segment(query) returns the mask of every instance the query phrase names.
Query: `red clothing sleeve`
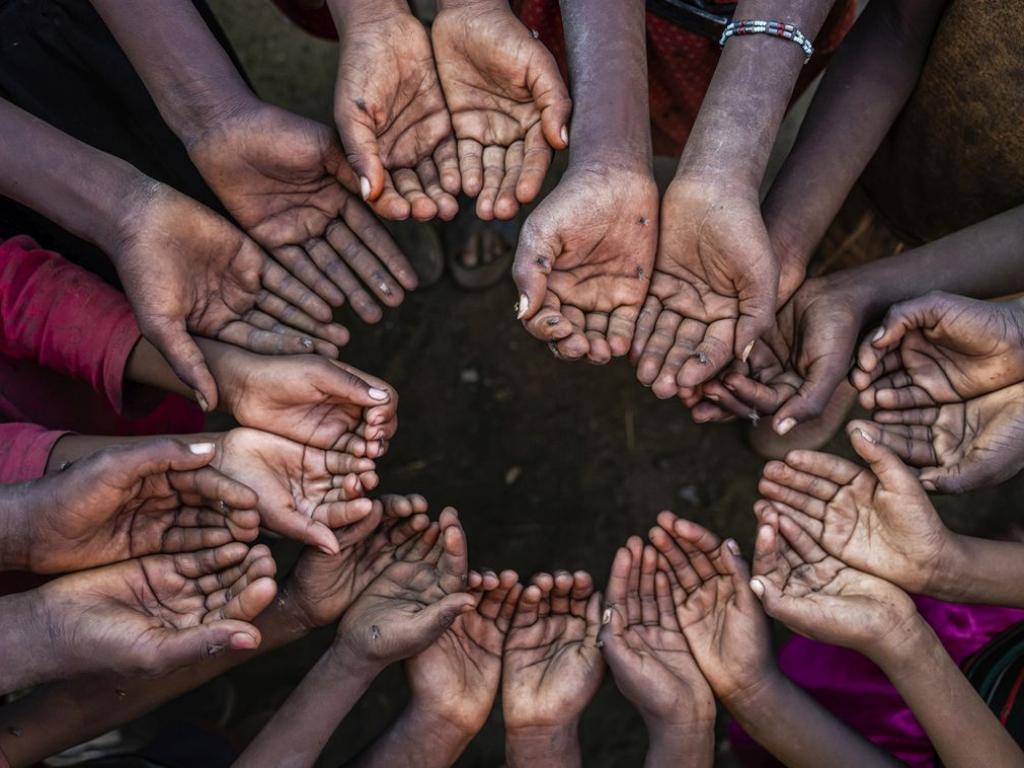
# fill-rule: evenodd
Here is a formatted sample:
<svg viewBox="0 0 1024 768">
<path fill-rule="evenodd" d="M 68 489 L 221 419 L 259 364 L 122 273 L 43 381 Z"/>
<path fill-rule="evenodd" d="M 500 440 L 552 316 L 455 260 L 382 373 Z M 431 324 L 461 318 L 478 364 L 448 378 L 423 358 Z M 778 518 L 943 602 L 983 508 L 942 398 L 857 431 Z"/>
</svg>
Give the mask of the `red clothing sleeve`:
<svg viewBox="0 0 1024 768">
<path fill-rule="evenodd" d="M 18 483 L 39 478 L 44 475 L 53 445 L 68 432 L 49 430 L 37 425 L 24 423 L 1 423 L 0 428 L 0 484 Z"/>
<path fill-rule="evenodd" d="M 141 335 L 128 301 L 122 294 L 91 273 L 67 261 L 56 253 L 42 249 L 28 236 L 18 236 L 0 243 L 0 354 L 14 359 L 31 359 L 41 366 L 87 383 L 106 398 L 117 413 L 123 413 L 123 379 L 128 357 Z"/>
</svg>

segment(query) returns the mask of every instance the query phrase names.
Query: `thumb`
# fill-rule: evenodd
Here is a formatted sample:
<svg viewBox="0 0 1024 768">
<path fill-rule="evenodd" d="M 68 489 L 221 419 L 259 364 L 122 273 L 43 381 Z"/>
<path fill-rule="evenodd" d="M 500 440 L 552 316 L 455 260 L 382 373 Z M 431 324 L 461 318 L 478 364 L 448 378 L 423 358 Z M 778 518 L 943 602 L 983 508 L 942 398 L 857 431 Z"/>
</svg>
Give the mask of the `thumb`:
<svg viewBox="0 0 1024 768">
<path fill-rule="evenodd" d="M 203 411 L 209 412 L 214 410 L 218 403 L 217 385 L 198 346 L 187 331 L 184 320 L 172 320 L 144 321 L 140 318 L 140 328 L 148 341 L 156 347 L 172 368 L 176 376 L 194 391 L 196 399 Z"/>
<path fill-rule="evenodd" d="M 751 275 L 740 289 L 738 307 L 740 315 L 737 321 L 734 348 L 735 357 L 745 364 L 756 341 L 770 330 L 775 325 L 778 276 L 778 267 L 762 275 Z"/>
<path fill-rule="evenodd" d="M 520 294 L 517 306 L 517 319 L 525 321 L 530 319 L 541 309 L 547 288 L 548 277 L 552 270 L 555 262 L 554 237 L 541 235 L 534 229 L 528 227 L 529 221 L 522 232 L 516 251 L 513 267 L 513 277 Z"/>
<path fill-rule="evenodd" d="M 168 671 L 206 661 L 230 650 L 249 650 L 257 648 L 262 640 L 259 630 L 249 623 L 235 620 L 222 620 L 182 630 L 173 630 L 159 646 L 158 657 L 160 666 Z"/>
<path fill-rule="evenodd" d="M 335 396 L 344 401 L 366 407 L 371 407 L 381 405 L 390 401 L 391 395 L 389 391 L 381 387 L 373 386 L 359 375 L 351 371 L 334 366 L 330 366 L 326 379 L 322 382 L 321 389 L 327 393 Z"/>
<path fill-rule="evenodd" d="M 811 364 L 806 376 L 794 395 L 787 400 L 773 416 L 772 425 L 775 432 L 780 435 L 785 435 L 798 425 L 817 418 L 821 416 L 841 385 L 852 388 L 846 380 L 848 365 L 846 359 L 840 354 L 828 353 Z"/>
<path fill-rule="evenodd" d="M 922 296 L 892 305 L 886 314 L 880 327 L 870 338 L 870 344 L 878 349 L 889 348 L 899 343 L 910 329 L 933 325 L 949 310 L 944 301 L 951 298 L 948 294 L 932 292 Z"/>
<path fill-rule="evenodd" d="M 847 432 L 852 446 L 857 454 L 868 463 L 871 470 L 876 476 L 883 487 L 892 491 L 906 491 L 921 490 L 921 485 L 914 473 L 906 466 L 892 450 L 882 444 L 880 431 L 877 426 L 869 422 L 857 420 L 847 424 Z"/>
<path fill-rule="evenodd" d="M 537 57 L 536 75 L 532 81 L 531 94 L 541 113 L 541 129 L 547 142 L 552 148 L 561 150 L 568 148 L 569 136 L 569 120 L 572 110 L 572 103 L 554 57 L 543 45 L 538 44 L 537 48 L 543 53 Z"/>
<path fill-rule="evenodd" d="M 461 614 L 469 612 L 475 608 L 477 600 L 472 594 L 465 592 L 449 594 L 441 600 L 427 607 L 417 615 L 417 620 L 421 625 L 432 628 L 431 642 L 448 629 Z"/>
<path fill-rule="evenodd" d="M 359 188 L 362 199 L 367 202 L 376 201 L 384 191 L 385 181 L 385 169 L 380 156 L 380 148 L 378 138 L 370 126 L 346 116 L 337 121 L 340 136 L 347 158 L 359 180 Z"/>
</svg>

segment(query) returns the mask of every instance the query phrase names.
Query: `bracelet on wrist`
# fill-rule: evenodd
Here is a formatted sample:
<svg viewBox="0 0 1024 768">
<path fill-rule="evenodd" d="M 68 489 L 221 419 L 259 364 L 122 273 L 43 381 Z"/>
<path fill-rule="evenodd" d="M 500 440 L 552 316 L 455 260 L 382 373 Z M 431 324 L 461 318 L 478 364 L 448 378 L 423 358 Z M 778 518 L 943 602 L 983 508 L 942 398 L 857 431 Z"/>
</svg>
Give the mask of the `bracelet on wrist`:
<svg viewBox="0 0 1024 768">
<path fill-rule="evenodd" d="M 724 46 L 729 39 L 735 36 L 758 34 L 765 34 L 788 40 L 800 46 L 805 55 L 805 63 L 810 60 L 814 52 L 813 44 L 799 28 L 792 24 L 773 20 L 760 20 L 744 19 L 746 20 L 732 21 L 726 25 L 719 42 L 720 46 Z"/>
</svg>

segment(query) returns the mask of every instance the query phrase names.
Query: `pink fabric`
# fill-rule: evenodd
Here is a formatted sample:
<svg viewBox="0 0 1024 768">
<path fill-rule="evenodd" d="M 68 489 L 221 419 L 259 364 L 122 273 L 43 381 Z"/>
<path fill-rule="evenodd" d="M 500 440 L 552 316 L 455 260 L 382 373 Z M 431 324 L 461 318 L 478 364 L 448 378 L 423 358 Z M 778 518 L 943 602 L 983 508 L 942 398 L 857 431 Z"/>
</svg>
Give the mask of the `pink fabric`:
<svg viewBox="0 0 1024 768">
<path fill-rule="evenodd" d="M 934 766 L 934 752 L 923 729 L 880 669 L 862 655 L 850 650 L 795 636 L 783 645 L 778 656 L 779 666 L 785 674 L 841 720 L 904 763 L 915 768 Z M 1024 610 L 1002 607 L 948 603 L 926 597 L 914 597 L 918 610 L 935 631 L 943 645 L 958 665 L 1008 627 L 1024 620 Z M 747 768 L 780 765 L 733 722 L 730 726 L 730 737 L 737 755 Z"/>
<path fill-rule="evenodd" d="M 41 477 L 44 473 L 53 445 L 67 432 L 48 430 L 38 425 L 21 423 L 2 423 L 0 427 L 0 483 L 7 484 L 23 482 Z"/>
</svg>

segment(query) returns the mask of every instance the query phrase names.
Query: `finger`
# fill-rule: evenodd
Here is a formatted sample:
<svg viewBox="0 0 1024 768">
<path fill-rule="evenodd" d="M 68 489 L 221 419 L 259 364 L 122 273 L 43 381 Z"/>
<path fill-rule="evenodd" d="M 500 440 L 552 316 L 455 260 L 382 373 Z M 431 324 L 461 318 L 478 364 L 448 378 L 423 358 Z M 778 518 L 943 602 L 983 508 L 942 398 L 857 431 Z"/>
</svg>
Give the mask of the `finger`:
<svg viewBox="0 0 1024 768">
<path fill-rule="evenodd" d="M 617 307 L 609 315 L 607 332 L 606 336 L 612 357 L 622 357 L 629 352 L 635 330 L 636 322 L 639 312 L 639 307 L 630 305 Z"/>
<path fill-rule="evenodd" d="M 548 342 L 556 342 L 566 338 L 574 333 L 573 325 L 562 315 L 560 309 L 560 303 L 556 295 L 548 291 L 544 298 L 544 303 L 538 312 L 524 324 L 528 332 L 536 338 Z"/>
<path fill-rule="evenodd" d="M 316 265 L 303 249 L 294 245 L 287 245 L 273 250 L 273 258 L 305 285 L 311 289 L 332 307 L 340 307 L 344 302 L 344 296 Z"/>
<path fill-rule="evenodd" d="M 512 628 L 520 628 L 534 625 L 539 617 L 539 612 L 542 596 L 542 590 L 535 583 L 523 588 L 513 617 Z"/>
<path fill-rule="evenodd" d="M 796 470 L 812 474 L 830 481 L 837 486 L 843 486 L 851 483 L 861 470 L 857 464 L 837 456 L 816 451 L 802 450 L 789 451 L 785 458 L 786 463 Z"/>
<path fill-rule="evenodd" d="M 513 277 L 520 294 L 517 310 L 517 319 L 530 320 L 543 305 L 549 277 L 560 245 L 555 236 L 540 232 L 531 226 L 528 218 L 521 232 L 514 259 L 513 270 Z"/>
<path fill-rule="evenodd" d="M 414 290 L 418 285 L 418 278 L 406 255 L 401 251 L 387 230 L 372 212 L 363 205 L 351 201 L 344 209 L 344 221 L 351 230 L 383 264 L 405 290 Z"/>
<path fill-rule="evenodd" d="M 593 648 L 597 646 L 597 639 L 601 628 L 602 608 L 603 597 L 600 592 L 594 592 L 587 601 L 585 609 L 581 616 L 586 619 L 586 632 L 585 637 L 587 646 Z M 603 673 L 603 668 L 596 671 L 599 678 Z"/>
<path fill-rule="evenodd" d="M 665 571 L 657 570 L 654 577 L 655 594 L 658 616 L 658 623 L 663 629 L 676 632 L 680 631 L 676 611 L 676 605 L 672 596 L 670 579 Z"/>
<path fill-rule="evenodd" d="M 646 545 L 642 551 L 639 585 L 639 597 L 641 613 L 641 622 L 648 626 L 657 626 L 660 622 L 659 612 L 655 594 L 655 573 L 657 566 L 657 552 L 652 546 Z"/>
<path fill-rule="evenodd" d="M 910 408 L 898 410 L 881 410 L 872 414 L 872 419 L 876 424 L 914 426 L 931 426 L 935 424 L 940 414 L 940 408 L 933 406 L 923 408 Z"/>
<path fill-rule="evenodd" d="M 152 318 L 139 314 L 138 318 L 140 329 L 145 337 L 157 348 L 173 369 L 176 376 L 194 391 L 198 403 L 202 410 L 208 412 L 215 410 L 218 404 L 218 395 L 216 383 L 199 348 L 187 331 L 184 321 L 170 320 L 164 317 Z"/>
<path fill-rule="evenodd" d="M 528 130 L 522 145 L 523 149 L 521 168 L 515 187 L 515 196 L 518 202 L 525 204 L 532 202 L 540 192 L 550 164 L 552 156 L 551 148 L 545 140 L 538 126 L 535 125 Z"/>
<path fill-rule="evenodd" d="M 902 341 L 907 332 L 913 329 L 932 326 L 940 321 L 951 299 L 957 300 L 948 294 L 937 292 L 933 292 L 895 304 L 890 307 L 879 329 L 872 335 L 870 342 L 877 350 L 895 347 Z"/>
<path fill-rule="evenodd" d="M 494 204 L 505 173 L 505 158 L 506 150 L 499 146 L 488 146 L 483 149 L 482 159 L 483 167 L 483 181 L 481 190 L 476 203 L 476 211 L 479 218 L 486 221 L 494 219 Z"/>
<path fill-rule="evenodd" d="M 426 221 L 434 218 L 438 212 L 436 204 L 424 191 L 419 178 L 413 169 L 406 168 L 395 170 L 392 175 L 397 192 L 409 203 L 412 217 L 418 221 Z"/>
<path fill-rule="evenodd" d="M 641 620 L 640 585 L 641 571 L 643 556 L 643 544 L 639 537 L 633 536 L 627 540 L 626 547 L 630 550 L 631 560 L 631 565 L 627 580 L 626 605 L 626 615 L 628 624 L 632 625 L 639 624 Z"/>
<path fill-rule="evenodd" d="M 590 574 L 585 571 L 575 571 L 573 574 L 574 583 L 570 594 L 570 611 L 574 616 L 583 617 L 590 602 L 588 602 L 594 593 L 593 580 Z"/>
<path fill-rule="evenodd" d="M 884 488 L 891 491 L 912 494 L 920 491 L 920 484 L 916 476 L 897 456 L 894 452 L 881 443 L 878 437 L 878 433 L 869 422 L 856 421 L 849 424 L 847 429 L 852 447 L 861 458 L 865 460 Z"/>
<path fill-rule="evenodd" d="M 781 485 L 788 487 L 820 502 L 828 502 L 839 492 L 839 486 L 829 480 L 819 476 L 801 471 L 787 462 L 771 461 L 765 465 L 763 472 L 764 477 Z"/>
<path fill-rule="evenodd" d="M 648 312 L 644 322 L 650 326 L 650 333 L 640 355 L 637 366 L 637 379 L 646 386 L 651 386 L 662 371 L 664 363 L 669 351 L 675 343 L 677 332 L 683 320 L 680 315 L 670 310 L 663 310 L 654 317 L 650 299 L 645 307 L 644 312 Z"/>
<path fill-rule="evenodd" d="M 365 201 L 376 201 L 384 191 L 385 177 L 385 170 L 380 154 L 379 140 L 373 128 L 361 119 L 361 115 L 354 113 L 355 108 L 364 113 L 365 108 L 354 103 L 345 106 L 335 114 L 339 134 L 348 162 L 359 177 L 361 194 Z"/>
<path fill-rule="evenodd" d="M 689 559 L 682 549 L 668 531 L 658 525 L 649 530 L 649 539 L 654 546 L 666 559 L 680 585 L 688 594 L 702 586 L 703 581 L 691 564 Z"/>
<path fill-rule="evenodd" d="M 873 439 L 893 452 L 903 461 L 915 467 L 935 467 L 941 464 L 935 450 L 930 428 L 925 426 L 914 426 L 894 424 L 885 426 L 870 422 L 858 422 L 855 428 L 868 435 L 868 439 Z"/>
<path fill-rule="evenodd" d="M 400 221 L 408 219 L 411 214 L 411 206 L 405 198 L 401 196 L 395 187 L 394 179 L 390 173 L 385 172 L 384 190 L 379 198 L 375 201 L 367 203 L 372 211 L 377 215 L 389 220 Z"/>
<path fill-rule="evenodd" d="M 531 95 L 541 111 L 541 125 L 544 137 L 549 145 L 556 149 L 566 149 L 569 141 L 568 125 L 572 107 L 572 103 L 554 57 L 546 47 L 538 45 L 535 52 L 531 52 L 531 74 L 535 74 L 530 83 Z"/>
<path fill-rule="evenodd" d="M 339 252 L 323 240 L 311 243 L 309 253 L 311 257 L 347 298 L 353 310 L 364 322 L 373 323 L 378 322 L 382 316 L 382 311 L 376 302 L 364 288 L 362 284 L 340 255 L 349 244 L 339 240 L 338 244 L 343 250 Z"/>
<path fill-rule="evenodd" d="M 790 517 L 784 515 L 779 518 L 779 532 L 805 563 L 814 563 L 822 560 L 828 555 L 811 536 Z"/>
<path fill-rule="evenodd" d="M 663 399 L 667 399 L 677 395 L 680 389 L 679 381 L 681 369 L 690 361 L 695 353 L 695 345 L 701 344 L 705 334 L 705 328 L 703 324 L 689 319 L 684 319 L 677 329 L 672 345 L 668 351 L 657 379 L 652 388 L 656 396 Z"/>
<path fill-rule="evenodd" d="M 631 551 L 626 547 L 619 547 L 613 559 L 605 592 L 606 604 L 611 607 L 618 606 L 625 606 L 628 589 L 628 583 L 633 564 Z"/>
<path fill-rule="evenodd" d="M 264 526 L 274 532 L 286 537 L 317 548 L 326 554 L 335 555 L 339 553 L 340 547 L 336 537 L 329 527 L 323 523 L 305 515 L 296 510 L 291 511 L 283 510 L 269 510 L 261 509 L 261 518 Z"/>
<path fill-rule="evenodd" d="M 553 586 L 550 594 L 551 610 L 553 614 L 567 614 L 570 610 L 570 603 L 569 596 L 574 584 L 574 579 L 571 573 L 561 570 L 553 573 L 554 579 Z"/>
<path fill-rule="evenodd" d="M 383 516 L 394 519 L 410 517 L 415 514 L 425 513 L 429 507 L 427 500 L 419 494 L 402 495 L 398 494 L 383 494 L 379 500 L 383 506 Z"/>
<path fill-rule="evenodd" d="M 281 322 L 286 328 L 312 335 L 340 347 L 345 345 L 350 340 L 346 329 L 330 320 L 322 323 L 305 312 L 292 305 L 277 295 L 263 291 L 257 298 L 256 308 Z M 249 320 L 255 311 L 247 314 L 244 319 Z"/>
<path fill-rule="evenodd" d="M 463 192 L 469 197 L 474 198 L 478 196 L 482 188 L 483 182 L 483 146 L 478 142 L 471 139 L 459 139 L 458 144 L 458 158 L 461 175 Z"/>
<path fill-rule="evenodd" d="M 445 576 L 450 577 L 451 582 L 457 581 L 460 585 L 464 583 L 466 574 L 468 570 L 468 552 L 465 534 L 457 517 L 450 521 L 446 520 L 442 527 L 443 552 L 438 565 L 439 571 Z M 450 508 L 444 511 L 455 512 Z"/>
<path fill-rule="evenodd" d="M 870 393 L 871 397 L 862 398 L 862 402 L 867 399 L 873 401 L 868 407 L 893 410 L 927 407 L 933 405 L 934 399 L 921 387 L 914 385 L 888 388 L 887 387 L 877 386 L 862 394 L 866 395 Z"/>
<path fill-rule="evenodd" d="M 433 153 L 433 159 L 438 171 L 441 186 L 444 191 L 452 196 L 458 195 L 462 185 L 457 148 L 457 143 L 454 134 L 450 134 L 439 142 Z"/>
<path fill-rule="evenodd" d="M 432 627 L 438 636 L 450 627 L 459 616 L 475 609 L 476 598 L 465 592 L 459 592 L 447 595 L 439 601 L 428 606 L 414 616 L 414 621 L 423 625 Z"/>
<path fill-rule="evenodd" d="M 786 434 L 799 424 L 817 418 L 823 414 L 826 407 L 840 386 L 851 387 L 845 381 L 850 362 L 840 353 L 834 353 L 825 356 L 811 364 L 804 381 L 799 387 L 796 393 L 781 406 L 772 419 L 772 425 L 775 432 L 781 436 Z"/>
<path fill-rule="evenodd" d="M 586 337 L 589 343 L 589 348 L 587 354 L 588 361 L 594 364 L 605 364 L 611 360 L 611 350 L 606 337 L 608 326 L 608 315 L 601 312 L 590 312 L 585 315 L 584 325 Z"/>
<path fill-rule="evenodd" d="M 723 385 L 750 409 L 755 410 L 760 414 L 774 414 L 780 406 L 796 393 L 798 385 L 776 380 L 770 385 L 762 383 L 736 372 L 726 373 Z"/>
<path fill-rule="evenodd" d="M 678 386 L 694 387 L 714 377 L 733 359 L 736 324 L 731 318 L 712 322 L 708 325 L 703 339 L 694 351 L 694 355 L 684 364 L 677 377 Z"/>
<path fill-rule="evenodd" d="M 243 561 L 249 553 L 249 547 L 243 544 L 235 542 L 215 548 L 195 552 L 175 554 L 172 558 L 174 569 L 180 574 L 188 579 L 198 580 L 207 575 L 216 573 L 229 568 Z"/>
<path fill-rule="evenodd" d="M 224 606 L 211 612 L 217 618 L 204 619 L 204 624 L 223 619 L 245 621 L 253 621 L 272 603 L 277 593 L 277 586 L 275 580 L 270 576 L 259 576 L 248 580 L 244 587 L 232 595 Z"/>
<path fill-rule="evenodd" d="M 218 340 L 241 347 L 260 354 L 273 355 L 293 355 L 319 352 L 316 341 L 284 325 L 265 313 L 255 310 L 248 313 L 245 321 L 232 322 L 220 331 L 217 336 Z M 327 346 L 337 354 L 337 347 L 331 344 Z"/>
<path fill-rule="evenodd" d="M 386 305 L 392 307 L 400 305 L 404 299 L 404 291 L 388 270 L 381 262 L 348 227 L 340 222 L 335 222 L 328 226 L 325 235 L 331 246 L 345 264 L 371 289 L 378 299 Z M 343 278 L 343 273 L 339 273 L 339 278 Z M 357 308 L 353 301 L 353 309 Z"/>
<path fill-rule="evenodd" d="M 661 304 L 657 297 L 649 294 L 646 299 L 637 317 L 634 333 L 629 352 L 629 360 L 632 365 L 637 366 L 646 347 L 661 311 Z M 651 382 L 656 375 L 656 370 L 652 375 Z"/>
<path fill-rule="evenodd" d="M 314 293 L 305 285 L 293 276 L 280 265 L 268 257 L 266 257 L 260 278 L 260 283 L 264 289 L 262 293 L 269 292 L 280 299 L 284 305 L 288 305 L 297 318 L 302 315 L 306 318 L 302 321 L 307 325 L 318 323 L 330 323 L 333 317 L 333 310 L 325 301 Z M 271 313 L 283 320 L 287 319 L 278 314 Z"/>
<path fill-rule="evenodd" d="M 432 200 L 437 208 L 439 218 L 445 221 L 452 220 L 458 211 L 458 204 L 454 196 L 443 189 L 441 185 L 438 168 L 433 158 L 426 158 L 417 164 L 416 172 L 420 180 L 420 184 L 425 192 Z"/>
<path fill-rule="evenodd" d="M 738 306 L 740 315 L 735 326 L 735 335 L 733 351 L 736 359 L 746 362 L 756 341 L 766 334 L 775 326 L 779 271 L 776 260 L 768 243 L 760 243 L 764 248 L 762 262 L 770 267 L 766 269 L 757 269 L 748 271 L 740 288 Z M 758 243 L 751 244 L 755 249 Z"/>
<path fill-rule="evenodd" d="M 523 142 L 517 141 L 509 146 L 505 155 L 505 171 L 495 199 L 493 211 L 495 219 L 506 221 L 513 219 L 519 210 L 519 202 L 516 197 L 517 183 L 521 175 L 523 163 Z"/>
<path fill-rule="evenodd" d="M 168 671 L 205 661 L 218 656 L 228 650 L 252 650 L 259 646 L 261 639 L 260 633 L 253 625 L 238 621 L 220 621 L 213 623 L 200 625 L 186 629 L 169 631 L 161 638 L 153 667 L 164 671 Z"/>
<path fill-rule="evenodd" d="M 857 366 L 851 374 L 851 379 L 855 387 L 859 390 L 864 391 L 875 381 L 888 374 L 903 368 L 902 358 L 899 352 L 894 350 L 885 351 L 877 349 L 868 341 L 864 341 L 858 348 L 856 359 Z"/>
<path fill-rule="evenodd" d="M 510 587 L 503 601 L 497 618 L 495 622 L 499 630 L 505 635 L 511 626 L 515 612 L 524 588 L 518 581 L 517 575 L 517 582 Z"/>
</svg>

